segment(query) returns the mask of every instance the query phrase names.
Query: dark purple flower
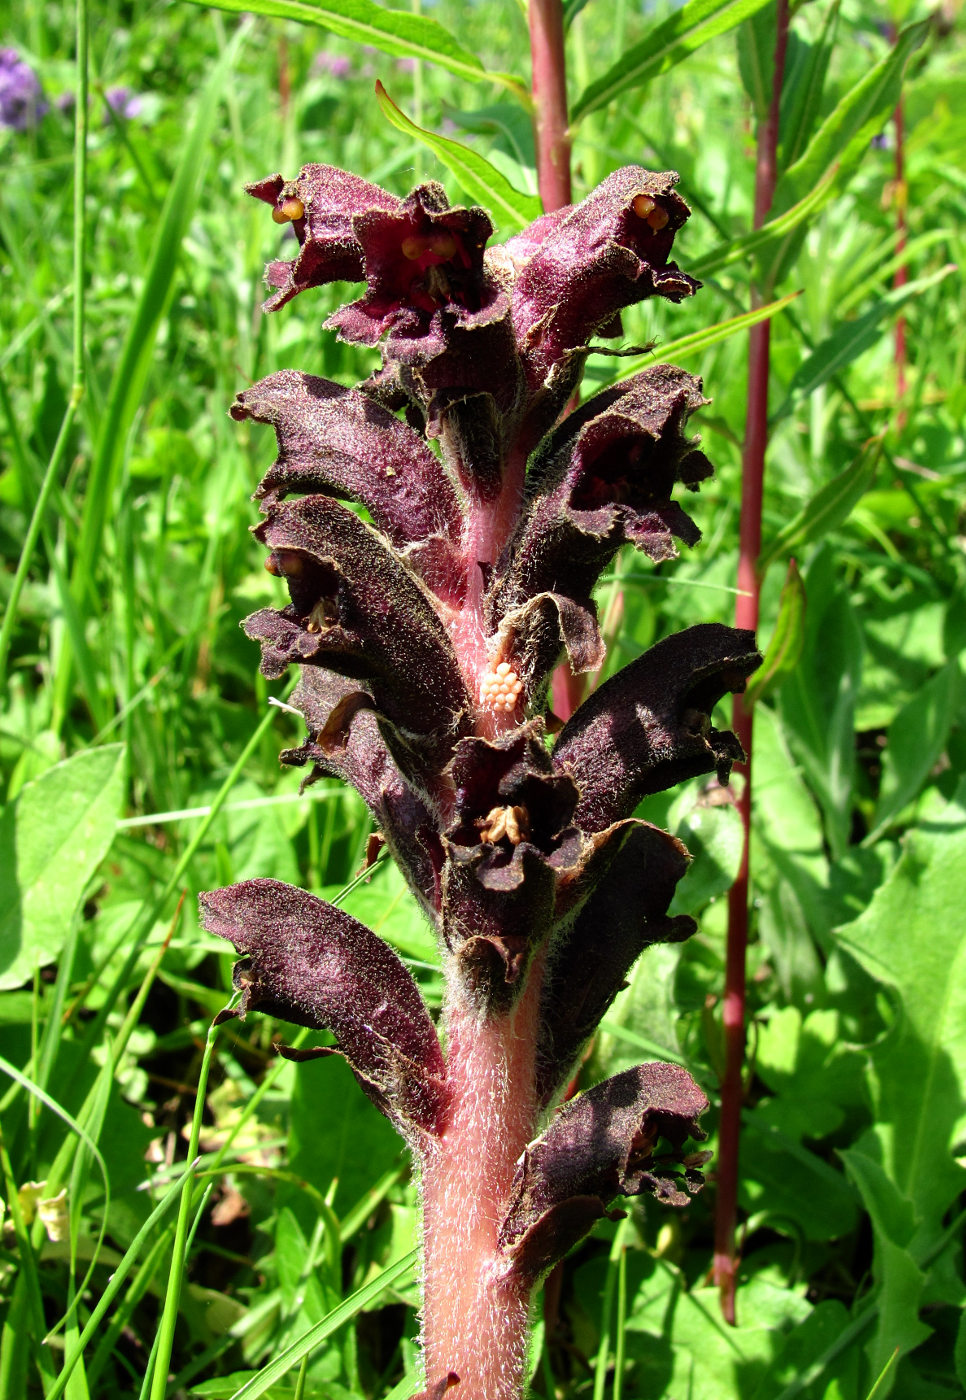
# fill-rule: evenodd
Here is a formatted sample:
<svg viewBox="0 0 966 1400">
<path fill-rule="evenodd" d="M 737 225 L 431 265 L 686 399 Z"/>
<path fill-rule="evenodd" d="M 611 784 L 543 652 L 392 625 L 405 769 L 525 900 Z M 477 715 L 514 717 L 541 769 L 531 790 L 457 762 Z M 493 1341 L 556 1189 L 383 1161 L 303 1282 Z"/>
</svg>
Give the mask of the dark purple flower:
<svg viewBox="0 0 966 1400">
<path fill-rule="evenodd" d="M 459 1381 L 473 1397 L 494 1394 L 492 1374 L 472 1378 L 477 1337 L 515 1327 L 514 1367 L 522 1374 L 527 1304 L 534 1283 L 622 1197 L 646 1193 L 679 1207 L 700 1187 L 704 1154 L 686 1149 L 708 1100 L 682 1067 L 644 1065 L 595 1086 L 540 1125 L 639 955 L 651 944 L 687 939 L 695 923 L 668 911 L 690 858 L 677 838 L 633 816 L 639 799 L 700 774 L 726 780 L 742 753 L 735 736 L 712 723 L 714 705 L 743 686 L 759 660 L 752 635 L 712 622 L 666 638 L 597 688 L 550 743 L 546 680 L 563 654 L 576 672 L 598 667 L 605 653 L 593 593 L 601 572 L 624 543 L 659 563 L 699 537 L 674 492 L 697 489 L 712 469 L 690 432 L 690 416 L 706 402 L 700 380 L 673 366 L 655 365 L 563 414 L 596 337 L 617 334 L 622 309 L 654 294 L 676 303 L 699 287 L 671 259 L 673 240 L 689 215 L 672 174 L 620 169 L 579 204 L 542 217 L 503 246 L 489 247 L 493 226 L 484 210 L 451 205 L 439 184 L 420 184 L 404 200 L 326 165 L 306 165 L 292 182 L 277 174 L 248 187 L 299 240 L 296 258 L 268 264 L 269 310 L 331 280 L 365 284 L 326 324 L 348 341 L 381 348 L 382 367 L 354 390 L 286 369 L 239 393 L 231 416 L 273 426 L 279 454 L 255 492 L 264 518 L 254 531 L 290 598 L 245 620 L 269 678 L 300 668 L 292 705 L 304 716 L 308 737 L 282 761 L 353 784 L 378 826 L 369 843 L 388 846 L 434 929 L 443 961 L 446 1056 L 409 973 L 373 932 L 331 905 L 267 879 L 202 895 L 203 921 L 245 955 L 234 973 L 242 1004 L 331 1034 L 365 1090 L 407 1137 L 419 1159 L 426 1209 L 427 1400 L 437 1400 Z M 428 1319 L 447 1308 L 457 1320 L 441 1343 Z"/>
<path fill-rule="evenodd" d="M 49 109 L 49 105 L 44 98 L 40 82 L 35 73 L 13 48 L 2 48 L 0 52 L 0 125 L 14 130 L 23 131 L 35 125 Z"/>
</svg>

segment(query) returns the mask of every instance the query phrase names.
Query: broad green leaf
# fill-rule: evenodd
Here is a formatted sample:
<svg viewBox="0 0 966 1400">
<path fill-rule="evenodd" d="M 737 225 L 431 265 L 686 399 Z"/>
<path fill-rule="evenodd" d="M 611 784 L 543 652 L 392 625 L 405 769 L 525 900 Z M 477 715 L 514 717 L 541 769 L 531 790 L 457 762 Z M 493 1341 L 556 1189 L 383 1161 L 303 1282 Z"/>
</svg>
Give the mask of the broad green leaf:
<svg viewBox="0 0 966 1400">
<path fill-rule="evenodd" d="M 399 130 L 424 144 L 435 153 L 452 172 L 469 198 L 488 210 L 503 230 L 515 231 L 538 218 L 543 209 L 538 197 L 525 194 L 515 189 L 491 163 L 470 148 L 417 126 L 392 102 L 381 83 L 376 81 L 377 99 L 386 118 Z"/>
<path fill-rule="evenodd" d="M 743 848 L 743 830 L 737 809 L 729 802 L 719 805 L 710 805 L 702 799 L 700 789 L 687 788 L 671 806 L 667 826 L 685 845 L 694 858 L 674 895 L 671 913 L 695 913 L 712 900 L 726 893 L 737 876 Z"/>
<path fill-rule="evenodd" d="M 710 40 L 728 31 L 762 8 L 768 0 L 691 0 L 623 54 L 603 76 L 591 83 L 577 99 L 572 109 L 572 122 L 576 123 L 584 116 L 604 105 L 629 88 L 637 87 L 667 72 Z"/>
<path fill-rule="evenodd" d="M 623 366 L 622 380 L 656 363 L 675 362 L 688 355 L 697 353 L 778 314 L 801 293 L 796 291 L 772 303 L 661 345 L 651 352 L 629 360 Z"/>
<path fill-rule="evenodd" d="M 53 960 L 61 951 L 79 901 L 111 846 L 123 797 L 123 747 L 116 745 L 84 751 L 57 765 L 26 786 L 0 817 L 0 988 L 18 987 L 40 966 Z"/>
<path fill-rule="evenodd" d="M 763 663 L 746 690 L 745 705 L 754 705 L 763 695 L 776 688 L 797 665 L 803 651 L 806 598 L 804 587 L 796 562 L 793 558 L 788 565 L 787 576 L 782 588 L 774 632 L 765 652 Z"/>
<path fill-rule="evenodd" d="M 509 75 L 486 71 L 479 58 L 468 50 L 442 25 L 431 17 L 388 8 L 368 0 L 250 0 L 210 0 L 218 8 L 237 13 L 249 13 L 314 25 L 357 43 L 373 47 L 392 56 L 431 62 L 463 78 L 473 81 L 496 81 L 522 93 L 521 83 Z M 195 0 L 207 5 L 209 0 Z"/>
<path fill-rule="evenodd" d="M 882 322 L 898 313 L 901 308 L 957 270 L 954 264 L 948 264 L 932 273 L 884 293 L 873 307 L 862 315 L 841 325 L 806 357 L 791 380 L 785 401 L 773 416 L 776 421 L 786 416 L 794 402 L 799 402 L 838 374 L 880 339 Z"/>
<path fill-rule="evenodd" d="M 777 1355 L 758 1385 L 749 1396 L 749 1400 L 775 1400 L 783 1386 L 797 1381 L 818 1356 L 839 1344 L 846 1336 L 849 1325 L 849 1313 L 841 1301 L 827 1299 L 818 1303 L 804 1319 L 781 1338 L 776 1337 Z M 835 1357 L 837 1362 L 821 1386 L 807 1391 L 810 1400 L 838 1400 L 855 1394 L 854 1385 L 849 1383 L 860 1359 L 854 1348 L 849 1355 Z"/>
<path fill-rule="evenodd" d="M 739 1195 L 747 1209 L 764 1214 L 778 1231 L 787 1232 L 790 1221 L 805 1239 L 818 1241 L 847 1233 L 855 1226 L 859 1211 L 855 1193 L 841 1174 L 815 1153 L 768 1123 L 765 1116 L 752 1111 L 745 1118 L 742 1140 L 745 1165 Z"/>
<path fill-rule="evenodd" d="M 390 1286 L 408 1275 L 416 1261 L 416 1249 L 383 1271 L 379 1276 L 358 1290 L 287 1348 L 250 1380 L 233 1393 L 231 1400 L 258 1400 L 269 1392 L 274 1383 L 287 1373 L 329 1336 L 377 1298 Z"/>
<path fill-rule="evenodd" d="M 890 50 L 859 83 L 849 89 L 815 134 L 802 156 L 783 173 L 775 190 L 773 207 L 778 210 L 786 209 L 836 167 L 839 187 L 846 183 L 864 155 L 872 138 L 885 124 L 897 104 L 906 63 L 926 38 L 928 26 L 925 21 L 904 29 Z"/>
<path fill-rule="evenodd" d="M 953 658 L 899 711 L 889 727 L 882 771 L 882 779 L 872 830 L 866 839 L 867 845 L 877 840 L 890 823 L 917 794 L 943 753 L 952 724 L 958 713 L 963 693 L 963 679 L 959 661 Z"/>
<path fill-rule="evenodd" d="M 911 1203 L 916 1215 L 915 1239 L 920 1250 L 941 1233 L 946 1210 L 966 1185 L 966 1173 L 952 1155 L 963 1128 L 962 1084 L 966 1078 L 966 924 L 963 919 L 963 873 L 966 869 L 966 782 L 957 796 L 928 824 L 907 834 L 901 859 L 860 918 L 838 931 L 839 943 L 878 981 L 894 989 L 900 999 L 892 1028 L 870 1051 L 871 1079 L 876 1116 L 874 1131 L 881 1167 L 898 1192 Z"/>
<path fill-rule="evenodd" d="M 910 1352 L 931 1334 L 931 1329 L 918 1320 L 925 1276 L 909 1249 L 915 1230 L 914 1204 L 901 1194 L 880 1163 L 869 1156 L 859 1147 L 839 1151 L 846 1169 L 858 1189 L 872 1224 L 874 1238 L 873 1273 L 877 1290 L 877 1328 L 870 1344 L 870 1358 L 874 1375 L 882 1370 L 897 1346 L 902 1353 Z"/>
<path fill-rule="evenodd" d="M 759 558 L 757 569 L 760 579 L 764 576 L 773 561 L 810 543 L 819 541 L 845 521 L 857 503 L 872 484 L 882 451 L 882 439 L 877 437 L 866 444 L 854 462 L 821 488 L 807 504 L 779 533 Z"/>
</svg>

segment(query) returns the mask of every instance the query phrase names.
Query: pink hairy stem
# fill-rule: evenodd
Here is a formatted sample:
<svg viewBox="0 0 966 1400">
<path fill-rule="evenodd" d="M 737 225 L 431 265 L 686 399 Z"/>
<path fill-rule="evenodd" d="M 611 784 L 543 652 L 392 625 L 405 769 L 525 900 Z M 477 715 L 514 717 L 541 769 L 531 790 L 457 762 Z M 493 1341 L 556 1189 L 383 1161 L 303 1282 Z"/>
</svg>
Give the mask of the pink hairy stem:
<svg viewBox="0 0 966 1400">
<path fill-rule="evenodd" d="M 443 1013 L 448 1039 L 448 1082 L 453 1096 L 447 1128 L 425 1151 L 422 1161 L 425 1260 L 423 1337 L 426 1381 L 430 1392 L 451 1372 L 459 1376 L 459 1400 L 517 1400 L 522 1393 L 527 1350 L 530 1287 L 512 1275 L 496 1236 L 506 1209 L 518 1158 L 537 1130 L 537 1106 L 534 1088 L 534 1052 L 543 960 L 531 968 L 527 988 L 507 1016 L 481 1018 L 468 1006 L 457 988 L 450 988 Z"/>
<path fill-rule="evenodd" d="M 744 786 L 738 803 L 743 829 L 743 851 L 739 873 L 729 893 L 727 943 L 723 1019 L 725 1062 L 721 1091 L 713 1274 L 720 1291 L 722 1315 L 734 1326 L 737 1258 L 735 1237 L 739 1172 L 739 1151 L 745 1045 L 746 957 L 748 934 L 749 860 L 752 790 L 752 709 L 736 694 L 733 715 L 733 728 L 747 757 Z M 742 458 L 742 489 L 736 627 L 757 629 L 761 587 L 756 565 L 761 552 L 763 486 L 768 432 L 768 393 L 770 369 L 770 321 L 763 321 L 749 332 L 749 372 L 746 429 Z M 754 227 L 759 229 L 768 217 L 776 185 L 780 106 L 790 17 L 787 0 L 776 0 L 776 41 L 773 70 L 773 87 L 769 110 L 758 131 L 754 215 Z M 761 290 L 752 288 L 752 306 L 762 304 Z"/>
</svg>

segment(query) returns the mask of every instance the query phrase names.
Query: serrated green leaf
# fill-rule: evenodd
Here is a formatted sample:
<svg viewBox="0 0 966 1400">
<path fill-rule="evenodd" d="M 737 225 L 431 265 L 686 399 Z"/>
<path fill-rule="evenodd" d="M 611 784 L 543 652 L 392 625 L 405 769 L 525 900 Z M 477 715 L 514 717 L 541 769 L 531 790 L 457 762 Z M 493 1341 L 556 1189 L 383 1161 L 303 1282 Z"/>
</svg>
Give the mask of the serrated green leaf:
<svg viewBox="0 0 966 1400">
<path fill-rule="evenodd" d="M 539 198 L 521 193 L 488 161 L 470 148 L 417 126 L 392 101 L 378 80 L 376 86 L 377 99 L 386 118 L 399 130 L 427 146 L 447 165 L 469 198 L 487 209 L 504 231 L 515 231 L 536 219 L 543 210 Z"/>
<path fill-rule="evenodd" d="M 247 13 L 315 25 L 357 43 L 369 45 L 395 57 L 403 57 L 430 62 L 471 81 L 495 81 L 521 94 L 523 85 L 510 75 L 487 71 L 478 57 L 465 48 L 444 26 L 431 17 L 386 8 L 369 0 L 194 0 L 236 13 Z"/>
<path fill-rule="evenodd" d="M 30 977 L 34 969 L 54 959 L 64 945 L 76 907 L 112 843 L 123 795 L 122 745 L 85 750 L 50 769 L 25 787 L 0 817 L 0 988 L 17 987 Z"/>
<path fill-rule="evenodd" d="M 794 558 L 789 563 L 779 602 L 779 608 L 774 631 L 764 656 L 764 662 L 746 690 L 745 705 L 754 705 L 765 694 L 775 689 L 798 664 L 804 647 L 804 631 L 806 600 L 804 585 Z"/>
<path fill-rule="evenodd" d="M 623 54 L 604 75 L 590 84 L 577 99 L 572 109 L 572 124 L 576 124 L 582 117 L 606 104 L 627 89 L 639 86 L 665 73 L 692 54 L 706 42 L 728 31 L 762 8 L 769 0 L 691 0 Z"/>
<path fill-rule="evenodd" d="M 900 1003 L 892 1029 L 870 1051 L 877 1156 L 885 1173 L 915 1210 L 917 1257 L 942 1233 L 945 1211 L 966 1185 L 966 1173 L 952 1156 L 961 1118 L 961 1085 L 966 1075 L 966 929 L 962 916 L 963 878 L 966 862 L 966 786 L 961 784 L 959 795 L 926 827 L 908 832 L 901 857 L 860 918 L 837 931 L 838 942 L 878 981 L 896 990 Z"/>
<path fill-rule="evenodd" d="M 779 533 L 760 557 L 757 568 L 759 577 L 763 578 L 775 559 L 821 539 L 844 522 L 873 481 L 882 452 L 882 439 L 878 436 L 865 445 L 855 461 L 822 487 L 806 505 Z"/>
</svg>

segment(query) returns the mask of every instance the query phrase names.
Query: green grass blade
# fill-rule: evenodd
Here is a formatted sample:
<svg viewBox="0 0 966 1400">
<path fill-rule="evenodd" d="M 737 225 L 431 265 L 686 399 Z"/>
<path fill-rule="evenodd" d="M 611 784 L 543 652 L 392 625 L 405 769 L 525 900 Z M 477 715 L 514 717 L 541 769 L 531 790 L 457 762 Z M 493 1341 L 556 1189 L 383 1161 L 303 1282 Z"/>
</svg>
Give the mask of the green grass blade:
<svg viewBox="0 0 966 1400">
<path fill-rule="evenodd" d="M 324 1340 L 353 1317 L 395 1282 L 409 1273 L 416 1263 L 418 1251 L 414 1249 L 384 1271 L 376 1278 L 358 1290 L 300 1337 L 249 1381 L 233 1394 L 230 1400 L 258 1400 L 283 1376 Z"/>
<path fill-rule="evenodd" d="M 151 1400 L 164 1400 L 173 1347 L 189 1244 L 189 1232 L 192 1202 L 191 1182 L 197 1169 L 200 1136 L 206 1100 L 208 1075 L 219 1029 L 213 1023 L 208 1032 L 200 1069 L 188 1148 L 188 1165 L 185 1175 L 185 1189 L 181 1192 L 168 1281 L 158 1332 L 158 1343 L 150 1392 Z"/>
<path fill-rule="evenodd" d="M 388 121 L 400 131 L 427 146 L 447 165 L 469 198 L 483 206 L 494 215 L 502 230 L 514 232 L 540 216 L 542 208 L 539 198 L 520 192 L 488 161 L 470 148 L 449 138 L 442 137 L 417 126 L 391 101 L 381 82 L 376 82 L 377 101 Z"/>
<path fill-rule="evenodd" d="M 173 294 L 182 245 L 204 185 L 214 121 L 229 76 L 240 49 L 250 31 L 248 26 L 242 26 L 220 57 L 202 93 L 195 117 L 162 211 L 140 297 L 134 311 L 112 381 L 102 425 L 94 451 L 88 482 L 74 574 L 75 591 L 86 591 L 101 544 L 105 519 L 113 498 L 116 481 L 126 451 L 129 432 L 150 372 L 158 331 Z"/>
<path fill-rule="evenodd" d="M 776 188 L 773 207 L 780 210 L 793 203 L 836 167 L 839 186 L 847 181 L 867 150 L 871 137 L 885 126 L 898 100 L 905 68 L 910 57 L 925 40 L 929 22 L 923 21 L 904 29 L 889 52 L 860 82 L 850 89 L 823 123 L 800 158 L 784 172 Z"/>
<path fill-rule="evenodd" d="M 778 314 L 802 293 L 795 291 L 771 303 L 727 320 L 656 347 L 654 351 L 635 359 L 629 360 L 620 379 L 625 379 L 656 363 L 675 361 L 703 350 Z"/>
<path fill-rule="evenodd" d="M 464 79 L 499 82 L 522 97 L 524 85 L 510 75 L 486 70 L 478 57 L 463 47 L 455 37 L 436 20 L 427 16 L 388 9 L 369 0 L 253 0 L 213 0 L 217 8 L 236 13 L 253 13 L 272 18 L 314 25 L 357 43 L 374 47 L 392 56 L 433 63 Z M 196 0 L 196 3 L 211 3 L 211 0 Z"/>
<path fill-rule="evenodd" d="M 718 246 L 688 266 L 689 273 L 700 279 L 706 278 L 729 266 L 746 261 L 776 243 L 783 241 L 807 219 L 814 217 L 828 201 L 834 192 L 833 172 L 828 172 L 799 202 L 783 213 L 770 220 L 757 230 Z"/>
<path fill-rule="evenodd" d="M 861 316 L 842 324 L 813 350 L 801 364 L 790 382 L 786 399 L 773 417 L 776 422 L 788 413 L 793 403 L 806 398 L 852 363 L 855 359 L 878 343 L 882 322 L 898 313 L 907 303 L 942 281 L 958 269 L 952 264 L 948 264 L 934 272 L 882 294 L 876 304 Z"/>
<path fill-rule="evenodd" d="M 768 0 L 692 0 L 622 55 L 604 75 L 588 85 L 575 102 L 572 111 L 572 124 L 609 102 L 627 89 L 639 86 L 665 73 L 692 54 L 706 42 L 728 31 L 762 8 Z"/>
<path fill-rule="evenodd" d="M 120 1262 L 112 1272 L 104 1291 L 100 1294 L 88 1320 L 74 1345 L 68 1343 L 62 1370 L 44 1400 L 58 1400 L 64 1392 L 72 1371 L 97 1333 L 101 1323 L 135 1264 L 142 1248 L 166 1218 L 191 1178 L 191 1171 L 186 1167 L 179 1179 L 172 1184 L 135 1236 Z"/>
</svg>

